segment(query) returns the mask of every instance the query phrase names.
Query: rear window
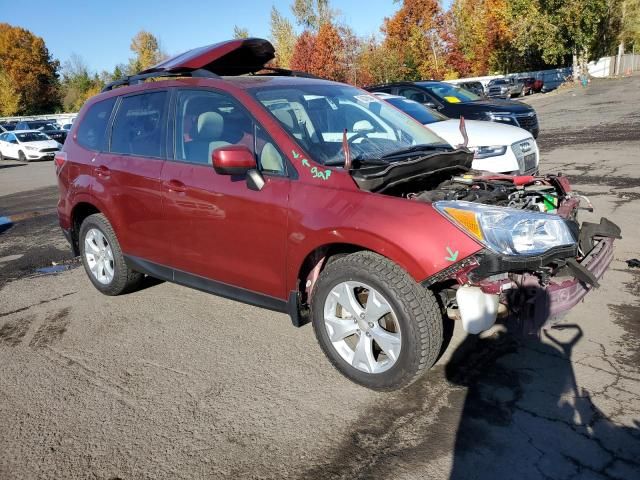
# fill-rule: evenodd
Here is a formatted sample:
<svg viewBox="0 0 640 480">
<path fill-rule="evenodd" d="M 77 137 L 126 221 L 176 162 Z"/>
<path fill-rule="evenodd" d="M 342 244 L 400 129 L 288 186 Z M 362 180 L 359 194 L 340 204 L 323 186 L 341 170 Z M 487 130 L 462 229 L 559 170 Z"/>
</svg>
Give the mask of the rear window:
<svg viewBox="0 0 640 480">
<path fill-rule="evenodd" d="M 164 124 L 167 95 L 167 91 L 160 91 L 124 97 L 117 111 L 111 135 L 111 152 L 149 157 L 159 157 L 163 155 Z"/>
<path fill-rule="evenodd" d="M 102 150 L 105 144 L 104 140 L 108 122 L 117 97 L 114 97 L 109 99 L 98 102 L 91 106 L 80 123 L 77 133 L 77 142 L 84 147 L 93 150 Z"/>
</svg>

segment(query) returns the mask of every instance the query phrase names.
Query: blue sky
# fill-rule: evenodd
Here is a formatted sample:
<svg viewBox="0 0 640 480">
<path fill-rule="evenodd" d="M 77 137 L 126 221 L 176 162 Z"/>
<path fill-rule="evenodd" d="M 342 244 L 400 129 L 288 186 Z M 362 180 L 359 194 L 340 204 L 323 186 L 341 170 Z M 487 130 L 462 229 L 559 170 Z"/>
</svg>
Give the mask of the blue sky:
<svg viewBox="0 0 640 480">
<path fill-rule="evenodd" d="M 28 29 L 44 39 L 52 55 L 63 63 L 74 53 L 80 55 L 92 70 L 110 70 L 118 63 L 126 63 L 131 54 L 129 47 L 131 38 L 141 29 L 149 30 L 160 39 L 163 49 L 171 55 L 196 47 L 231 38 L 234 25 L 247 28 L 252 36 L 265 37 L 269 36 L 269 19 L 271 6 L 275 5 L 282 13 L 290 17 L 290 0 L 171 0 L 146 1 L 142 0 L 111 0 L 106 2 L 86 0 L 66 0 L 50 2 L 6 0 L 0 3 L 0 22 L 5 22 Z M 379 34 L 379 29 L 384 17 L 392 15 L 400 6 L 392 0 L 332 0 L 332 7 L 340 12 L 344 21 L 353 28 L 358 35 Z M 452 0 L 445 0 L 446 5 Z"/>
</svg>

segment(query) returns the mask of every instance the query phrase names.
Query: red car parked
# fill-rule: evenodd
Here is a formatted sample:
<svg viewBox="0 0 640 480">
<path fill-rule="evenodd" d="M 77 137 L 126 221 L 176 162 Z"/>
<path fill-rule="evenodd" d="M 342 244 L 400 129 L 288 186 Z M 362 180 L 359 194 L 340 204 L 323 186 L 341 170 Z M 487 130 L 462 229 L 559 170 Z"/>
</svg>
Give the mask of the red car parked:
<svg viewBox="0 0 640 480">
<path fill-rule="evenodd" d="M 189 51 L 139 74 L 114 83 L 84 105 L 56 162 L 60 196 L 58 207 L 61 226 L 95 287 L 109 296 L 131 291 L 147 275 L 289 314 L 297 327 L 311 319 L 319 343 L 334 366 L 352 380 L 373 389 L 388 390 L 408 385 L 437 360 L 452 319 L 461 319 L 467 332 L 477 333 L 490 327 L 499 316 L 516 321 L 525 329 L 534 329 L 574 306 L 597 282 L 611 260 L 613 239 L 620 231 L 608 221 L 579 226 L 575 216 L 580 197 L 573 195 L 565 177 L 508 177 L 469 170 L 474 155 L 464 147 L 454 149 L 423 126 L 385 102 L 360 89 L 291 71 L 264 68 L 274 56 L 273 46 L 264 39 L 232 40 Z"/>
</svg>

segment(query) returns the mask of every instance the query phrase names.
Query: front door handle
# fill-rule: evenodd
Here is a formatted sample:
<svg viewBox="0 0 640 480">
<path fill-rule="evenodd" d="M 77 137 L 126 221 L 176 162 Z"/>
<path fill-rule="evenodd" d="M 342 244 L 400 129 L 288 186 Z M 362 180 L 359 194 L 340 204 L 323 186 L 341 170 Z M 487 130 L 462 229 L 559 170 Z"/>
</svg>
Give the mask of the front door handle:
<svg viewBox="0 0 640 480">
<path fill-rule="evenodd" d="M 105 178 L 109 178 L 110 174 L 110 170 L 107 166 L 102 165 L 95 168 L 95 172 L 97 176 Z"/>
<path fill-rule="evenodd" d="M 173 179 L 174 180 L 165 181 L 163 184 L 168 191 L 171 192 L 180 193 L 184 193 L 186 190 L 186 186 L 180 181 Z"/>
</svg>

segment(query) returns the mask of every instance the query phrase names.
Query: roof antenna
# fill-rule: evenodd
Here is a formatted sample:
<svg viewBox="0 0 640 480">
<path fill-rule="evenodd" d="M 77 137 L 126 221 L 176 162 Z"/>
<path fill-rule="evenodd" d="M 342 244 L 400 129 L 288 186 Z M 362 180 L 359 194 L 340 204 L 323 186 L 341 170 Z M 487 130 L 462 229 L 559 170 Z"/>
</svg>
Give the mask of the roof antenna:
<svg viewBox="0 0 640 480">
<path fill-rule="evenodd" d="M 350 171 L 352 162 L 351 161 L 351 154 L 347 136 L 347 129 L 343 129 L 343 148 L 345 159 L 344 168 Z"/>
<path fill-rule="evenodd" d="M 461 134 L 463 138 L 463 144 L 462 144 L 458 146 L 464 147 L 466 148 L 468 144 L 468 137 L 466 129 L 464 117 L 462 115 L 460 118 L 459 129 Z"/>
</svg>

